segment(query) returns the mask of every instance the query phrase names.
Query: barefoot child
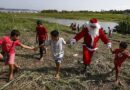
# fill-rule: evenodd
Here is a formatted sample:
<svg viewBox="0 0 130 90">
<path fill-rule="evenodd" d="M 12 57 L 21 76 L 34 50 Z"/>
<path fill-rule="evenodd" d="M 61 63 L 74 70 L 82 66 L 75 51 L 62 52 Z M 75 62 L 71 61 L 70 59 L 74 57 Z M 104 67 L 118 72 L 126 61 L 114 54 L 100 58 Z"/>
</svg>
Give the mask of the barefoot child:
<svg viewBox="0 0 130 90">
<path fill-rule="evenodd" d="M 27 49 L 31 49 L 31 50 L 35 48 L 31 47 L 30 47 L 23 44 L 19 41 L 20 32 L 17 30 L 13 30 L 12 29 L 11 34 L 10 36 L 5 36 L 0 40 L 0 44 L 2 47 L 2 52 L 4 52 L 4 54 L 7 58 L 6 57 L 5 64 L 8 65 L 9 65 L 9 80 L 13 80 L 14 76 L 14 70 L 16 70 L 20 69 L 20 65 L 19 67 L 15 62 L 15 48 L 16 46 L 20 46 Z M 4 58 L 3 57 L 0 53 L 0 59 Z"/>
<path fill-rule="evenodd" d="M 48 37 L 47 32 L 47 30 L 43 25 L 41 20 L 39 20 L 37 21 L 36 34 L 36 43 L 39 43 L 39 45 L 43 44 L 45 41 L 45 39 L 46 41 Z M 43 58 L 43 51 L 44 51 L 46 55 L 46 48 L 41 47 L 39 48 L 40 56 L 40 60 L 44 59 Z"/>
<path fill-rule="evenodd" d="M 39 47 L 45 46 L 43 45 L 48 46 L 50 45 L 51 47 L 52 54 L 56 64 L 56 74 L 55 78 L 58 79 L 60 78 L 59 72 L 60 73 L 61 62 L 63 58 L 64 54 L 63 44 L 64 46 L 66 43 L 63 38 L 59 37 L 59 32 L 56 30 L 55 30 L 50 33 L 51 35 L 51 40 L 50 40 L 46 42 L 44 42 L 46 43 L 42 45 Z"/>
<path fill-rule="evenodd" d="M 118 75 L 121 69 L 121 66 L 126 59 L 129 58 L 130 58 L 130 53 L 128 53 L 127 49 L 126 51 L 127 47 L 127 43 L 126 42 L 122 42 L 119 44 L 119 48 L 118 48 L 114 50 L 110 49 L 113 54 L 115 54 L 114 65 L 115 66 L 112 71 L 112 73 L 115 69 L 116 73 L 116 81 L 115 79 L 116 83 L 118 83 L 119 85 L 120 81 L 118 79 Z"/>
</svg>

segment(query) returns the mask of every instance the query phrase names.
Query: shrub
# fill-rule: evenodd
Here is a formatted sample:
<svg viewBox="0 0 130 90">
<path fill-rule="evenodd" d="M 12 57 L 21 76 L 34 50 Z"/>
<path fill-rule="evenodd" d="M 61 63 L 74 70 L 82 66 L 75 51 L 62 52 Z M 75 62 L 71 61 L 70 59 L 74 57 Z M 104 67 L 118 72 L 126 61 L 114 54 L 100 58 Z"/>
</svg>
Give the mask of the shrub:
<svg viewBox="0 0 130 90">
<path fill-rule="evenodd" d="M 115 26 L 115 30 L 119 33 L 124 34 L 130 34 L 130 26 L 129 17 L 126 18 L 122 21 L 119 22 L 117 26 Z"/>
</svg>

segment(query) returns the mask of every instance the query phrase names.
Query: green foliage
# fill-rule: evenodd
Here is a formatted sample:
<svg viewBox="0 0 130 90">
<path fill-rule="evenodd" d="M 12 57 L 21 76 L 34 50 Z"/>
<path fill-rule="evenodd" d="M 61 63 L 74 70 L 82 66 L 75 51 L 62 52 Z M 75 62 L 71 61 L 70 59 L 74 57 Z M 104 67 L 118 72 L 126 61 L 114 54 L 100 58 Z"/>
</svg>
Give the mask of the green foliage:
<svg viewBox="0 0 130 90">
<path fill-rule="evenodd" d="M 0 32 L 4 32 L 4 33 L 8 32 L 13 29 L 17 29 L 21 31 L 23 30 L 27 31 L 28 30 L 34 30 L 35 26 L 34 28 L 35 24 L 35 21 L 31 19 L 25 19 L 27 18 L 20 19 L 22 18 L 17 18 L 13 15 L 15 14 L 7 14 L 3 13 L 5 14 L 1 13 L 0 16 Z"/>
<path fill-rule="evenodd" d="M 117 14 L 109 13 L 99 12 L 101 13 L 97 12 L 99 13 L 95 12 L 89 12 L 91 11 L 86 12 L 88 11 L 83 12 L 85 11 L 77 12 L 73 11 L 69 12 L 64 10 L 65 11 L 60 12 L 54 11 L 53 13 L 49 12 L 37 13 L 21 13 L 7 14 L 13 16 L 15 18 L 31 18 L 29 19 L 36 18 L 43 18 L 50 17 L 48 18 L 52 17 L 50 18 L 66 19 L 74 19 L 85 20 L 89 20 L 91 18 L 96 18 L 100 20 L 101 21 L 115 21 L 119 22 L 120 21 L 124 18 L 125 14 Z M 4 15 L 1 13 L 0 13 L 0 14 Z"/>
<path fill-rule="evenodd" d="M 63 13 L 89 13 L 98 14 L 96 13 L 102 14 L 100 13 L 105 14 L 123 14 L 127 12 L 128 13 L 130 13 L 130 9 L 122 10 L 111 10 L 107 11 L 103 10 L 99 11 L 90 11 L 86 10 L 74 11 L 70 11 L 64 10 L 60 11 L 54 10 L 49 9 L 51 10 L 42 10 L 41 13 L 58 13 L 56 12 Z"/>
<path fill-rule="evenodd" d="M 59 11 L 55 10 L 42 10 L 41 13 L 57 13 Z"/>
<path fill-rule="evenodd" d="M 105 20 L 110 21 L 118 21 L 123 19 L 124 15 L 122 14 L 115 14 L 101 13 L 94 13 L 88 12 L 90 13 L 86 12 L 87 13 L 83 12 L 85 13 L 79 12 L 80 13 L 77 12 L 67 13 L 64 11 L 65 12 L 53 13 L 41 13 L 41 16 L 45 17 L 49 17 L 61 19 L 73 19 L 84 20 L 88 20 L 92 18 L 96 18 L 103 21 Z"/>
<path fill-rule="evenodd" d="M 118 33 L 125 34 L 130 34 L 130 26 L 129 17 L 125 18 L 122 22 L 121 20 L 118 24 L 120 24 L 116 26 L 115 29 Z"/>
<path fill-rule="evenodd" d="M 12 29 L 16 29 L 20 31 L 21 33 L 25 33 L 31 31 L 33 31 L 34 33 L 36 26 L 37 17 L 39 17 L 39 15 L 37 14 L 31 14 L 33 15 L 29 14 L 24 14 L 26 13 L 22 14 L 20 14 L 14 13 L 16 14 L 12 13 L 13 14 L 9 13 L 0 13 L 0 35 L 7 34 L 9 34 Z M 61 25 L 50 23 L 43 21 L 44 26 L 45 26 L 48 30 L 49 31 L 56 29 L 60 30 L 69 29 L 66 27 Z"/>
</svg>

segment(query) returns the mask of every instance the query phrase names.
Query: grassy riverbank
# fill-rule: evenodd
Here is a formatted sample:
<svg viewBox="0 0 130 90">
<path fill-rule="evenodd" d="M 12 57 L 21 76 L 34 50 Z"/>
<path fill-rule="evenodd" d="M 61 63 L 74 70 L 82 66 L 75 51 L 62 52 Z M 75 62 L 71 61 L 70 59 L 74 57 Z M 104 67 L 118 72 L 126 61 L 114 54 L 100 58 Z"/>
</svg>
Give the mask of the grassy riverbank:
<svg viewBox="0 0 130 90">
<path fill-rule="evenodd" d="M 47 17 L 62 19 L 70 19 L 85 20 L 89 20 L 91 18 L 96 18 L 100 20 L 101 21 L 111 21 L 118 22 L 124 19 L 124 17 L 125 19 L 127 15 L 121 14 L 109 14 L 95 13 L 41 13 L 33 14 L 27 13 L 23 13 L 17 14 L 19 13 L 15 14 L 17 13 L 13 14 L 9 14 L 12 15 L 14 17 L 19 17 L 17 18 L 23 17 L 27 17 L 31 18 L 31 17 L 36 18 L 40 17 L 38 18 L 47 18 L 45 17 L 49 18 Z M 4 13 L 3 15 L 5 15 Z M 130 17 L 129 15 L 128 17 Z"/>
</svg>

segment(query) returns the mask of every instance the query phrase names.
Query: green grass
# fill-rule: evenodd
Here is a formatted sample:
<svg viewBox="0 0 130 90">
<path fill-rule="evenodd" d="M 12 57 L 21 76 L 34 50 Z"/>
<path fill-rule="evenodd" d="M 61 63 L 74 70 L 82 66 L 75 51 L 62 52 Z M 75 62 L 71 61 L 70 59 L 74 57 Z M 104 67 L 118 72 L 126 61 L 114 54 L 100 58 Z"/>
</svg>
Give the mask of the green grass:
<svg viewBox="0 0 130 90">
<path fill-rule="evenodd" d="M 14 14 L 9 14 L 13 17 L 18 18 L 41 18 L 50 17 L 54 18 L 67 19 L 72 19 L 85 20 L 89 20 L 91 18 L 96 18 L 100 20 L 101 21 L 116 21 L 117 22 L 122 20 L 127 16 L 123 14 L 109 14 L 105 13 L 107 14 L 97 13 L 16 13 Z M 7 15 L 5 13 L 1 13 L 3 15 Z"/>
<path fill-rule="evenodd" d="M 0 13 L 0 35 L 2 35 L 6 33 L 7 33 L 11 32 L 9 31 L 13 29 L 18 29 L 21 33 L 25 33 L 30 31 L 35 32 L 36 24 L 37 19 L 34 18 L 39 17 L 43 17 L 43 15 L 41 14 L 14 14 Z M 50 23 L 43 21 L 44 25 L 48 30 L 49 32 L 55 29 L 57 29 L 64 32 L 69 34 L 73 34 L 73 32 L 69 31 L 69 28 L 65 26 L 53 23 Z M 126 40 L 130 40 L 130 39 L 129 35 L 123 36 L 125 35 L 115 34 L 114 33 L 113 38 L 117 39 L 121 39 L 125 37 Z M 58 14 L 54 13 L 52 15 L 48 13 L 48 18 L 49 17 L 53 16 L 54 18 L 57 14 L 57 18 L 59 17 Z M 112 15 L 107 15 L 104 17 L 110 16 Z M 69 35 L 66 34 L 67 38 Z M 75 17 L 78 17 L 76 14 Z M 45 14 L 46 16 L 47 14 L 47 13 Z M 70 16 L 72 15 L 71 13 Z M 63 15 L 65 15 L 64 13 Z M 61 16 L 62 18 L 62 15 Z M 66 17 L 67 19 L 67 16 Z M 69 19 L 69 16 L 68 17 Z"/>
<path fill-rule="evenodd" d="M 28 19 L 21 19 L 13 17 L 13 15 L 9 14 L 3 14 L 5 15 L 1 14 L 0 15 L 0 24 L 1 22 L 0 27 L 0 32 L 7 32 L 13 29 L 17 29 L 21 31 L 22 30 L 33 30 L 34 28 L 34 24 L 35 26 L 34 20 Z"/>
<path fill-rule="evenodd" d="M 22 14 L 19 16 L 15 14 L 12 14 L 0 13 L 0 33 L 1 31 L 0 35 L 10 32 L 10 30 L 15 29 L 19 30 L 21 33 L 25 33 L 29 31 L 33 31 L 34 32 L 36 27 L 36 23 L 37 19 L 33 19 L 34 16 L 35 18 L 35 14 L 33 17 L 33 15 L 29 18 L 18 18 L 18 17 L 29 17 L 29 13 L 28 15 L 24 14 L 23 15 L 23 16 L 22 15 Z M 49 23 L 44 21 L 44 25 L 48 30 L 49 31 L 56 29 L 63 30 L 69 28 L 61 25 L 60 25 L 52 23 Z"/>
<path fill-rule="evenodd" d="M 46 17 L 62 18 L 69 19 L 76 19 L 89 20 L 91 18 L 96 18 L 103 21 L 117 21 L 122 20 L 125 16 L 126 15 L 118 14 L 103 14 L 89 13 L 44 13 L 43 15 Z"/>
<path fill-rule="evenodd" d="M 101 21 L 111 21 L 118 22 L 124 20 L 127 16 L 129 20 L 130 23 L 130 15 L 120 14 L 115 14 L 103 13 L 105 14 L 99 13 L 43 13 L 41 14 L 40 15 L 40 16 L 49 17 L 56 18 L 67 19 L 71 19 L 84 20 L 88 20 L 92 18 L 96 18 Z"/>
<path fill-rule="evenodd" d="M 119 41 L 125 41 L 129 43 L 130 43 L 130 35 L 129 34 L 127 35 L 117 33 L 113 33 L 112 38 Z"/>
</svg>

